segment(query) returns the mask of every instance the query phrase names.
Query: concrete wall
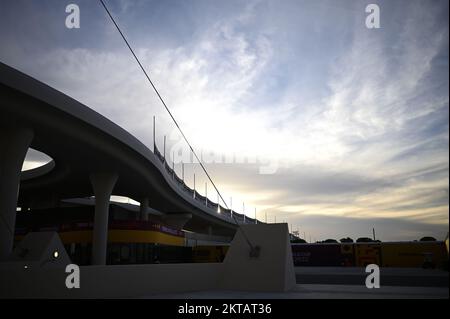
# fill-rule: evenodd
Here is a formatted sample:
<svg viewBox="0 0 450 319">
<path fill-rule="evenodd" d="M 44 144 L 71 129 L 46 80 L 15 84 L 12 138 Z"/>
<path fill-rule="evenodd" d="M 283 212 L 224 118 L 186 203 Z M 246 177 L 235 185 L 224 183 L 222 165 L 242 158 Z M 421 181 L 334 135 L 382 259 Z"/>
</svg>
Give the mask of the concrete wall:
<svg viewBox="0 0 450 319">
<path fill-rule="evenodd" d="M 64 285 L 67 275 L 64 268 L 56 269 L 21 269 L 0 273 L 0 298 L 126 298 L 146 296 L 156 293 L 183 292 L 216 289 L 219 275 L 223 264 L 152 264 L 150 265 L 126 265 L 104 266 L 90 266 L 80 267 L 80 288 L 69 289 Z"/>
<path fill-rule="evenodd" d="M 295 284 L 295 278 L 291 253 L 288 237 L 287 224 L 259 224 L 257 225 L 243 225 L 232 242 L 224 263 L 151 264 L 147 265 L 101 265 L 80 267 L 80 288 L 68 289 L 65 284 L 67 275 L 64 268 L 47 269 L 43 267 L 35 267 L 27 269 L 20 267 L 9 269 L 0 267 L 0 298 L 120 298 L 148 296 L 152 294 L 224 289 L 233 290 L 258 291 L 287 291 Z M 261 249 L 259 257 L 253 258 L 249 256 L 250 249 L 243 236 L 243 230 L 250 241 Z"/>
<path fill-rule="evenodd" d="M 288 227 L 286 223 L 268 224 L 242 225 L 240 230 L 236 234 L 231 244 L 224 261 L 223 275 L 219 286 L 224 289 L 251 291 L 287 291 L 291 289 L 295 286 L 296 282 L 291 247 L 288 235 Z M 260 251 L 258 258 L 250 257 L 250 247 L 245 237 L 247 237 L 253 247 L 259 247 Z"/>
</svg>

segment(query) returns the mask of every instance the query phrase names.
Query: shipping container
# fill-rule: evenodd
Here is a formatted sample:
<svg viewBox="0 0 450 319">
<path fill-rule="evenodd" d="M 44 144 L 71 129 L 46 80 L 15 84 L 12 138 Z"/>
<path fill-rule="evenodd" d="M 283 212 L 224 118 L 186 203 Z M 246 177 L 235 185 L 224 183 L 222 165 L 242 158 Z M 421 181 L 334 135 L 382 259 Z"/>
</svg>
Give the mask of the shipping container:
<svg viewBox="0 0 450 319">
<path fill-rule="evenodd" d="M 382 267 L 411 267 L 434 268 L 438 267 L 442 268 L 448 259 L 445 243 L 441 241 L 434 242 L 389 242 L 383 243 L 381 247 L 382 259 Z"/>
<path fill-rule="evenodd" d="M 228 245 L 220 245 L 216 246 L 197 246 L 192 248 L 192 258 L 193 262 L 200 263 L 204 263 L 223 262 L 229 247 Z"/>
<path fill-rule="evenodd" d="M 292 251 L 294 263 L 295 266 L 352 266 L 354 258 L 352 245 L 342 245 L 338 243 L 305 244 L 301 243 L 296 244 L 292 244 Z"/>
<path fill-rule="evenodd" d="M 381 243 L 354 243 L 355 257 L 355 266 L 365 267 L 370 264 L 381 265 Z"/>
</svg>

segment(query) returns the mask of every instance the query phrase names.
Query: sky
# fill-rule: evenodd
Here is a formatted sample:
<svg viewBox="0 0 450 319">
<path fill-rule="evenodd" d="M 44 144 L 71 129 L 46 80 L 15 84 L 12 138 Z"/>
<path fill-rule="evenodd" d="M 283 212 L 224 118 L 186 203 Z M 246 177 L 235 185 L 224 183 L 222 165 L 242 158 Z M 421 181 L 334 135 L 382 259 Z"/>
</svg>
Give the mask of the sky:
<svg viewBox="0 0 450 319">
<path fill-rule="evenodd" d="M 104 0 L 191 143 L 201 157 L 228 205 L 240 213 L 245 209 L 247 215 L 271 222 L 286 222 L 308 240 L 371 237 L 373 227 L 380 240 L 413 240 L 430 235 L 443 240 L 448 232 L 449 208 L 449 33 L 448 0 L 412 1 L 403 0 L 381 1 L 322 0 L 242 1 L 197 0 L 135 1 Z M 206 179 L 197 164 L 187 164 L 185 144 L 99 2 L 90 0 L 80 1 L 16 1 L 0 2 L 0 61 L 20 70 L 80 101 L 130 132 L 151 149 L 153 144 L 152 119 L 156 115 L 157 146 L 162 150 L 163 136 L 167 135 L 167 150 L 174 156 L 176 170 L 180 173 L 180 160 L 184 160 L 186 181 L 191 186 L 194 172 L 198 191 L 203 194 Z M 367 29 L 365 8 L 371 2 L 380 7 L 380 29 Z M 66 29 L 66 6 L 73 3 L 80 7 L 80 29 Z M 30 168 L 46 159 L 40 153 L 30 152 L 23 168 Z M 211 200 L 217 201 L 217 195 L 210 184 L 207 192 Z"/>
</svg>

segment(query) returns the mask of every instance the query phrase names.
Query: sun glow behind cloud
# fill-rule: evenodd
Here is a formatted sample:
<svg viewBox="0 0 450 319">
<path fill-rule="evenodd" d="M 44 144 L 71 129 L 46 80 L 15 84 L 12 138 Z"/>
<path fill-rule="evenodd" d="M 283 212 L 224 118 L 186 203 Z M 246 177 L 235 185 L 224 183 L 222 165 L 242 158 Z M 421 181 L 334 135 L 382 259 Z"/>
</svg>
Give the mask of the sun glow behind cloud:
<svg viewBox="0 0 450 319">
<path fill-rule="evenodd" d="M 246 3 L 240 11 L 224 5 L 220 14 L 204 3 L 196 2 L 191 12 L 174 12 L 164 5 L 160 12 L 175 14 L 170 32 L 162 28 L 143 32 L 152 21 L 143 19 L 138 12 L 152 12 L 153 4 L 116 5 L 116 14 L 157 86 L 196 149 L 205 156 L 209 153 L 224 155 L 237 154 L 258 159 L 264 162 L 275 161 L 279 169 L 274 175 L 259 175 L 259 164 L 209 164 L 208 167 L 227 201 L 233 195 L 233 205 L 238 211 L 245 200 L 248 215 L 252 216 L 254 206 L 264 219 L 264 213 L 306 228 L 316 237 L 345 235 L 343 225 L 356 219 L 367 221 L 382 219 L 404 221 L 405 228 L 393 236 L 386 230 L 384 237 L 410 238 L 412 227 L 419 233 L 432 224 L 441 236 L 448 223 L 448 15 L 442 14 L 445 1 L 433 5 L 417 2 L 381 3 L 383 15 L 382 29 L 374 31 L 364 28 L 364 6 L 358 3 L 324 2 L 317 4 L 307 1 L 255 1 Z M 31 60 L 27 59 L 25 42 L 16 41 L 0 49 L 2 60 L 38 78 L 86 104 L 131 132 L 148 146 L 152 143 L 152 116 L 157 115 L 158 146 L 166 133 L 171 145 L 179 141 L 179 136 L 118 36 L 100 9 L 96 7 L 91 11 L 101 28 L 81 28 L 82 35 L 76 44 L 52 42 Z M 314 216 L 324 216 L 324 223 L 331 218 L 342 218 L 320 231 Z M 187 24 L 193 29 L 187 35 L 181 31 Z M 197 185 L 203 185 L 205 177 L 199 177 Z M 209 191 L 210 198 L 216 201 L 216 193 Z M 102 40 L 94 44 L 89 41 L 93 37 Z M 161 33 L 167 38 L 161 40 L 156 36 Z M 188 182 L 193 183 L 190 169 Z"/>
</svg>

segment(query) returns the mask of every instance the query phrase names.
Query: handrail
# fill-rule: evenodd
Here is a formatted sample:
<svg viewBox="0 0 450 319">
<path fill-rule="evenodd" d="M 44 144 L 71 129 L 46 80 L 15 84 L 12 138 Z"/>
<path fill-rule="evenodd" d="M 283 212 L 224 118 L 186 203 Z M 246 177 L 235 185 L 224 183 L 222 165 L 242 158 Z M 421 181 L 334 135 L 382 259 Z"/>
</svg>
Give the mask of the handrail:
<svg viewBox="0 0 450 319">
<path fill-rule="evenodd" d="M 154 145 L 154 153 L 164 167 L 166 172 L 181 188 L 181 190 L 193 197 L 195 192 L 195 199 L 203 204 L 206 202 L 206 208 L 217 211 L 217 208 L 220 207 L 220 215 L 226 216 L 232 220 L 231 213 L 235 217 L 237 221 L 243 223 L 250 224 L 255 223 L 255 219 L 246 216 L 244 220 L 244 215 L 236 212 L 233 210 L 227 209 L 218 203 L 216 203 L 202 195 L 195 190 L 189 187 L 178 175 L 170 166 L 165 158 L 158 149 L 156 145 Z M 261 221 L 257 220 L 258 223 L 262 223 Z"/>
</svg>

